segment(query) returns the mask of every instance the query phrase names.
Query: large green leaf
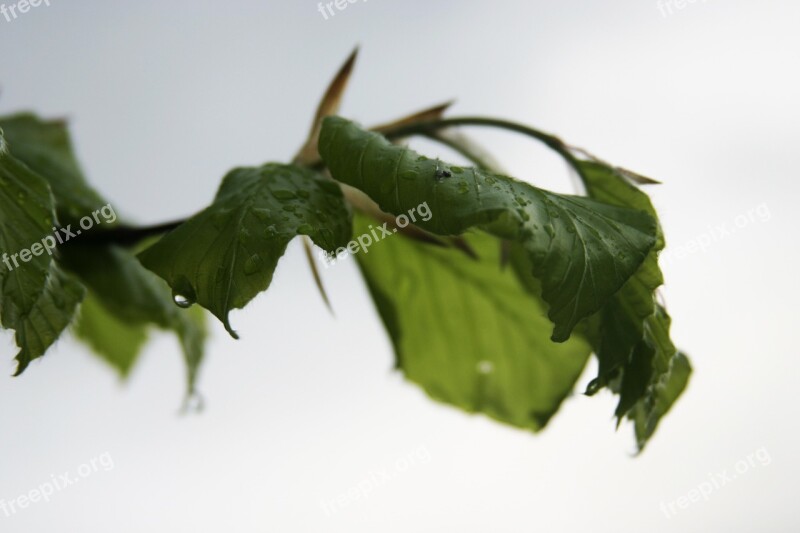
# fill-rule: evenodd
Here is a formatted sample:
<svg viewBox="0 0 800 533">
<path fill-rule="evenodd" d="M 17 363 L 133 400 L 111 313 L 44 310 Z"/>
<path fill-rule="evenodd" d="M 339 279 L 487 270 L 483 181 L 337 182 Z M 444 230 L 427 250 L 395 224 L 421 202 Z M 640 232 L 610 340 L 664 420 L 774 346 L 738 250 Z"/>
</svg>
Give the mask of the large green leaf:
<svg viewBox="0 0 800 533">
<path fill-rule="evenodd" d="M 0 267 L 0 320 L 4 328 L 15 330 L 15 339 L 20 350 L 16 357 L 18 364 L 16 374 L 22 373 L 31 361 L 43 355 L 70 323 L 77 305 L 83 297 L 84 289 L 54 263 L 51 253 L 56 241 L 51 234 L 56 220 L 52 195 L 46 181 L 12 156 L 0 130 L 0 251 L 3 255 Z"/>
<path fill-rule="evenodd" d="M 351 234 L 351 219 L 338 185 L 313 171 L 292 165 L 267 164 L 261 167 L 234 169 L 225 177 L 212 205 L 191 218 L 139 255 L 141 262 L 168 282 L 175 294 L 176 302 L 188 304 L 196 301 L 219 318 L 232 336 L 237 337 L 229 322 L 228 315 L 231 310 L 244 307 L 254 296 L 268 288 L 278 261 L 290 241 L 298 235 L 307 235 L 319 246 L 330 252 L 347 244 Z"/>
<path fill-rule="evenodd" d="M 484 233 L 470 233 L 466 239 L 481 258 L 477 261 L 469 260 L 457 249 L 432 246 L 398 235 L 380 241 L 365 254 L 358 254 L 358 261 L 374 301 L 394 345 L 397 365 L 410 380 L 418 384 L 432 397 L 471 412 L 481 412 L 504 423 L 535 430 L 542 428 L 572 389 L 591 351 L 589 345 L 577 335 L 562 343 L 552 343 L 548 334 L 550 327 L 544 302 L 525 291 L 512 271 L 500 268 L 498 240 Z M 360 215 L 356 220 L 356 233 L 367 233 L 370 220 Z"/>
<path fill-rule="evenodd" d="M 621 395 L 615 415 L 620 419 L 627 415 L 633 420 L 639 449 L 643 448 L 655 430 L 659 421 L 677 399 L 688 382 L 691 368 L 687 357 L 676 349 L 669 336 L 670 319 L 665 310 L 656 303 L 655 291 L 664 281 L 658 265 L 658 253 L 664 248 L 664 237 L 659 227 L 657 244 L 634 275 L 602 310 L 598 315 L 598 327 L 593 342 L 599 362 L 599 375 L 590 386 L 590 393 L 606 385 Z M 657 215 L 647 195 L 613 168 L 598 162 L 578 161 L 578 171 L 590 196 L 607 203 L 644 210 L 657 219 Z"/>
<path fill-rule="evenodd" d="M 386 212 L 401 215 L 424 203 L 429 205 L 433 215 L 427 221 L 418 219 L 415 223 L 428 231 L 442 235 L 460 234 L 470 228 L 478 227 L 497 236 L 519 242 L 530 255 L 534 275 L 541 281 L 543 298 L 549 305 L 548 315 L 554 324 L 552 339 L 559 342 L 566 340 L 577 323 L 601 309 L 642 264 L 656 240 L 656 224 L 652 217 L 641 210 L 621 208 L 586 198 L 552 193 L 526 183 L 478 169 L 457 167 L 421 156 L 406 147 L 395 146 L 380 135 L 363 130 L 353 123 L 338 117 L 328 117 L 324 122 L 319 149 L 334 178 L 364 191 Z"/>
<path fill-rule="evenodd" d="M 14 156 L 42 177 L 49 183 L 54 195 L 59 219 L 63 224 L 76 222 L 82 217 L 90 214 L 106 203 L 94 189 L 88 185 L 76 160 L 66 123 L 59 120 L 45 121 L 30 113 L 22 113 L 16 115 L 0 118 L 0 126 L 13 150 Z"/>
</svg>

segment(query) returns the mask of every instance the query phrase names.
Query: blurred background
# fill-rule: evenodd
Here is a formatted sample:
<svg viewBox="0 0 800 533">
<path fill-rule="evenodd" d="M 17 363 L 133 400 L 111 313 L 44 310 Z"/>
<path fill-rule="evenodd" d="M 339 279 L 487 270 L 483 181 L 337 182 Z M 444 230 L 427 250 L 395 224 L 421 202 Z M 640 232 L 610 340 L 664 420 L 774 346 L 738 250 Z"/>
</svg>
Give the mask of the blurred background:
<svg viewBox="0 0 800 533">
<path fill-rule="evenodd" d="M 45 532 L 59 526 L 83 532 L 195 531 L 403 532 L 638 531 L 799 531 L 800 517 L 792 502 L 800 487 L 796 387 L 800 363 L 797 335 L 798 186 L 800 3 L 787 0 L 443 1 L 358 0 L 323 16 L 317 1 L 259 1 L 52 0 L 8 20 L 0 14 L 0 114 L 26 110 L 69 119 L 80 158 L 89 177 L 122 216 L 147 224 L 189 215 L 210 203 L 222 175 L 234 166 L 289 160 L 304 139 L 316 104 L 331 76 L 357 43 L 362 49 L 342 113 L 368 125 L 456 97 L 453 115 L 493 115 L 534 125 L 613 162 L 660 180 L 664 185 L 648 188 L 662 217 L 668 241 L 663 292 L 673 319 L 673 339 L 691 356 L 695 371 L 686 393 L 663 422 L 645 452 L 635 459 L 631 427 L 614 428 L 612 395 L 572 396 L 540 435 L 522 432 L 434 403 L 392 369 L 392 350 L 352 261 L 322 272 L 337 315 L 333 319 L 319 300 L 298 242 L 293 243 L 278 268 L 272 287 L 231 320 L 243 339 L 234 342 L 215 321 L 199 387 L 207 402 L 203 414 L 180 416 L 184 372 L 177 342 L 169 335 L 156 335 L 126 384 L 82 346 L 67 337 L 19 378 L 11 378 L 15 348 L 10 334 L 0 337 L 6 378 L 0 380 L 0 500 L 9 501 L 68 471 L 81 481 L 12 514 L 0 508 L 0 532 Z M 515 176 L 558 191 L 573 191 L 573 183 L 560 160 L 532 142 L 501 133 L 474 131 Z M 329 505 L 358 486 L 370 490 L 344 505 Z M 693 491 L 714 481 L 714 490 L 697 502 Z M 584 386 L 596 370 L 592 362 L 579 383 Z"/>
</svg>

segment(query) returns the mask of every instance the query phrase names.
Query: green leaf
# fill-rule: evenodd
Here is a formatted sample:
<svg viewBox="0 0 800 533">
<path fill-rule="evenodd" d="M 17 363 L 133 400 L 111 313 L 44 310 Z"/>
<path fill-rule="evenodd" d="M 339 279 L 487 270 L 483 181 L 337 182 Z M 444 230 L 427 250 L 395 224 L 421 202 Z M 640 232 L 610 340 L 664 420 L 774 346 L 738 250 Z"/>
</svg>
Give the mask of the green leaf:
<svg viewBox="0 0 800 533">
<path fill-rule="evenodd" d="M 634 422 L 635 433 L 639 450 L 643 449 L 649 439 L 654 433 L 662 417 L 670 410 L 687 386 L 692 370 L 687 356 L 675 348 L 669 337 L 670 317 L 661 306 L 657 306 L 656 313 L 647 319 L 646 338 L 655 347 L 653 355 L 651 377 L 643 394 L 628 412 L 628 418 Z"/>
<path fill-rule="evenodd" d="M 116 317 L 104 307 L 97 297 L 90 292 L 84 300 L 74 329 L 76 336 L 88 344 L 93 350 L 97 354 L 119 373 L 120 377 L 125 378 L 129 375 L 142 347 L 147 339 L 147 328 L 141 324 L 129 323 Z"/>
<path fill-rule="evenodd" d="M 15 330 L 15 338 L 20 350 L 16 357 L 18 364 L 16 375 L 22 373 L 31 361 L 43 355 L 69 324 L 84 293 L 83 288 L 70 277 L 63 273 L 54 262 L 50 253 L 56 241 L 50 234 L 55 223 L 54 202 L 47 182 L 13 157 L 0 130 L 0 250 L 3 254 L 0 269 L 0 322 L 4 328 Z M 45 248 L 43 239 L 51 239 L 53 245 Z"/>
<path fill-rule="evenodd" d="M 100 208 L 106 203 L 94 189 L 88 185 L 76 160 L 67 127 L 64 121 L 45 121 L 30 113 L 24 113 L 0 118 L 0 126 L 3 130 L 15 157 L 45 179 L 49 183 L 54 195 L 59 219 L 63 223 L 72 223 Z"/>
<path fill-rule="evenodd" d="M 79 304 L 84 297 L 85 291 L 83 286 L 61 270 L 53 262 L 50 266 L 45 288 L 37 295 L 33 305 L 28 313 L 9 324 L 3 322 L 3 327 L 15 329 L 15 338 L 20 350 L 16 357 L 18 365 L 15 375 L 20 375 L 33 360 L 42 356 L 70 324 Z"/>
<path fill-rule="evenodd" d="M 363 130 L 350 121 L 337 117 L 328 117 L 324 122 L 319 149 L 334 178 L 363 191 L 379 204 L 382 210 L 397 215 L 404 214 L 423 204 L 428 204 L 434 215 L 427 220 L 416 219 L 415 224 L 433 233 L 444 235 L 460 234 L 470 228 L 477 227 L 499 237 L 519 242 L 530 256 L 534 275 L 541 281 L 543 298 L 549 305 L 548 315 L 554 324 L 552 339 L 558 342 L 566 340 L 577 323 L 601 309 L 640 266 L 655 243 L 656 225 L 651 216 L 640 210 L 621 208 L 585 198 L 552 193 L 517 180 L 478 169 L 457 167 L 418 155 L 406 147 L 395 146 L 380 135 Z"/>
<path fill-rule="evenodd" d="M 663 234 L 659 226 L 657 243 L 637 272 L 598 314 L 599 326 L 593 343 L 599 362 L 598 377 L 590 384 L 591 393 L 606 385 L 621 395 L 615 414 L 620 420 L 627 415 L 633 422 L 638 445 L 641 450 L 655 430 L 659 421 L 677 399 L 688 382 L 691 368 L 687 357 L 676 349 L 669 336 L 670 320 L 665 310 L 657 304 L 655 291 L 664 281 L 658 265 L 658 254 L 664 247 Z M 644 210 L 657 219 L 655 210 L 647 195 L 612 167 L 597 162 L 577 161 L 578 169 L 589 196 L 611 204 Z"/>
<path fill-rule="evenodd" d="M 176 301 L 186 304 L 197 302 L 218 317 L 232 336 L 237 337 L 229 322 L 228 315 L 231 310 L 243 307 L 260 292 L 268 288 L 278 261 L 290 241 L 297 235 L 306 235 L 319 246 L 330 252 L 347 244 L 351 234 L 351 219 L 337 184 L 310 170 L 291 165 L 267 164 L 261 167 L 234 169 L 225 177 L 212 205 L 191 218 L 139 255 L 144 265 L 167 281 L 176 295 Z"/>
<path fill-rule="evenodd" d="M 500 269 L 498 240 L 484 233 L 470 233 L 465 238 L 481 259 L 468 261 L 458 249 L 433 246 L 397 235 L 382 240 L 357 257 L 372 297 L 394 345 L 397 365 L 408 379 L 418 384 L 433 398 L 459 407 L 469 412 L 480 412 L 504 423 L 533 430 L 541 429 L 571 391 L 591 351 L 589 345 L 577 335 L 563 343 L 553 343 L 547 335 L 550 327 L 544 302 L 525 291 L 512 271 Z M 360 215 L 356 220 L 356 233 L 367 233 L 370 220 Z"/>
<path fill-rule="evenodd" d="M 96 322 L 117 322 L 131 330 L 125 336 L 129 338 L 138 338 L 138 330 L 150 324 L 175 332 L 181 344 L 187 369 L 188 395 L 195 392 L 196 378 L 204 353 L 205 326 L 202 313 L 181 309 L 174 305 L 169 289 L 163 281 L 142 266 L 132 252 L 118 246 L 83 245 L 77 242 L 64 247 L 62 253 L 62 261 L 67 267 L 78 275 L 97 300 L 97 305 L 90 304 L 90 318 Z M 132 354 L 118 348 L 112 353 L 111 348 L 105 346 L 100 334 L 86 334 L 82 336 L 109 362 L 122 362 L 117 368 L 124 377 L 128 370 L 127 363 L 133 364 L 138 353 L 138 349 Z M 132 346 L 140 347 L 141 343 Z"/>
</svg>

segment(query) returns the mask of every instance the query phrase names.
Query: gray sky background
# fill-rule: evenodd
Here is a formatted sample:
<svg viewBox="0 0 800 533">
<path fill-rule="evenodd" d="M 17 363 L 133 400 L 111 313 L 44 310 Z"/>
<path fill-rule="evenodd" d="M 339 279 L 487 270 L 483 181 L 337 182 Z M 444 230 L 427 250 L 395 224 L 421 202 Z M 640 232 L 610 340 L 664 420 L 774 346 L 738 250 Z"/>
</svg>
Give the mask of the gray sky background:
<svg viewBox="0 0 800 533">
<path fill-rule="evenodd" d="M 692 2 L 663 16 L 656 0 L 580 1 L 357 1 L 326 21 L 313 1 L 51 1 L 8 22 L 0 16 L 0 113 L 31 109 L 49 117 L 69 117 L 81 161 L 93 182 L 123 215 L 147 224 L 191 214 L 209 203 L 224 172 L 235 166 L 289 159 L 304 138 L 317 100 L 332 74 L 357 43 L 362 53 L 342 113 L 367 124 L 456 97 L 453 113 L 505 116 L 552 132 L 599 155 L 665 182 L 649 191 L 661 213 L 669 244 L 664 294 L 673 318 L 673 339 L 691 355 L 695 370 L 690 386 L 643 455 L 635 460 L 630 426 L 614 431 L 612 396 L 569 398 L 545 432 L 533 436 L 432 402 L 393 370 L 390 346 L 352 263 L 323 271 L 338 318 L 327 315 L 315 290 L 297 242 L 281 261 L 272 288 L 231 319 L 243 338 L 233 342 L 215 322 L 200 386 L 208 405 L 201 416 L 178 417 L 184 372 L 174 338 L 156 335 L 127 385 L 73 340 L 67 338 L 21 377 L 0 379 L 0 499 L 10 500 L 105 453 L 114 462 L 73 485 L 0 521 L 2 532 L 46 532 L 56 527 L 83 532 L 195 531 L 403 532 L 646 531 L 798 531 L 800 520 L 795 504 L 799 472 L 796 383 L 800 366 L 797 342 L 798 193 L 800 2 L 715 0 Z M 475 132 L 516 176 L 561 191 L 571 191 L 571 180 L 557 158 L 531 143 L 502 134 Z M 659 508 L 724 472 L 738 477 L 669 519 Z M 381 471 L 397 474 L 362 499 L 328 515 L 321 505 Z M 722 224 L 734 231 L 700 251 L 678 254 Z M 3 370 L 11 375 L 14 346 L 10 335 L 2 335 Z M 758 450 L 760 458 L 738 475 L 735 466 Z M 760 215 L 737 227 L 749 210 Z"/>
</svg>

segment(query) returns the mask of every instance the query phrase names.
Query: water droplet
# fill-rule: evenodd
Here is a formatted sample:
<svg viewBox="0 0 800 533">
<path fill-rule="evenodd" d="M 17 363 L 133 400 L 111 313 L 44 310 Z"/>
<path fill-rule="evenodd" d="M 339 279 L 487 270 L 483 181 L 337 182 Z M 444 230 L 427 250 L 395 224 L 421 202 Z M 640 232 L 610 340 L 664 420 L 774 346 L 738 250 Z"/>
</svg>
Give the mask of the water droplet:
<svg viewBox="0 0 800 533">
<path fill-rule="evenodd" d="M 271 220 L 271 213 L 269 209 L 261 208 L 253 208 L 252 210 L 259 219 L 263 222 L 267 222 Z"/>
<path fill-rule="evenodd" d="M 596 393 L 601 387 L 601 383 L 599 378 L 595 378 L 588 384 L 586 389 L 585 394 L 590 396 Z"/>
<path fill-rule="evenodd" d="M 555 234 L 555 232 L 554 227 L 550 224 L 546 224 L 544 227 L 545 230 L 551 238 L 554 238 Z"/>
<path fill-rule="evenodd" d="M 487 360 L 483 360 L 478 362 L 477 367 L 478 372 L 485 375 L 493 372 L 494 366 L 492 362 Z"/>
<path fill-rule="evenodd" d="M 464 181 L 463 181 L 459 183 L 458 190 L 459 193 L 464 194 L 468 192 L 469 190 L 469 185 Z"/>
<path fill-rule="evenodd" d="M 306 234 L 307 235 L 313 232 L 313 228 L 309 223 L 305 223 L 300 225 L 297 229 L 298 233 Z"/>
<path fill-rule="evenodd" d="M 180 294 L 176 292 L 173 292 L 173 300 L 175 304 L 179 307 L 183 308 L 187 308 L 191 307 L 194 303 L 192 299 L 184 295 Z"/>
<path fill-rule="evenodd" d="M 274 237 L 277 233 L 277 229 L 276 229 L 275 225 L 270 225 L 266 227 L 264 231 L 264 235 L 268 238 Z"/>
<path fill-rule="evenodd" d="M 289 190 L 283 189 L 277 189 L 271 191 L 274 197 L 280 200 L 288 200 L 296 198 L 295 192 Z"/>
<path fill-rule="evenodd" d="M 256 273 L 261 268 L 262 262 L 261 258 L 258 254 L 254 254 L 245 261 L 244 266 L 244 272 L 249 275 Z"/>
<path fill-rule="evenodd" d="M 451 172 L 455 174 L 460 174 L 464 172 L 464 169 L 460 167 L 456 166 L 451 166 L 450 169 Z"/>
</svg>

